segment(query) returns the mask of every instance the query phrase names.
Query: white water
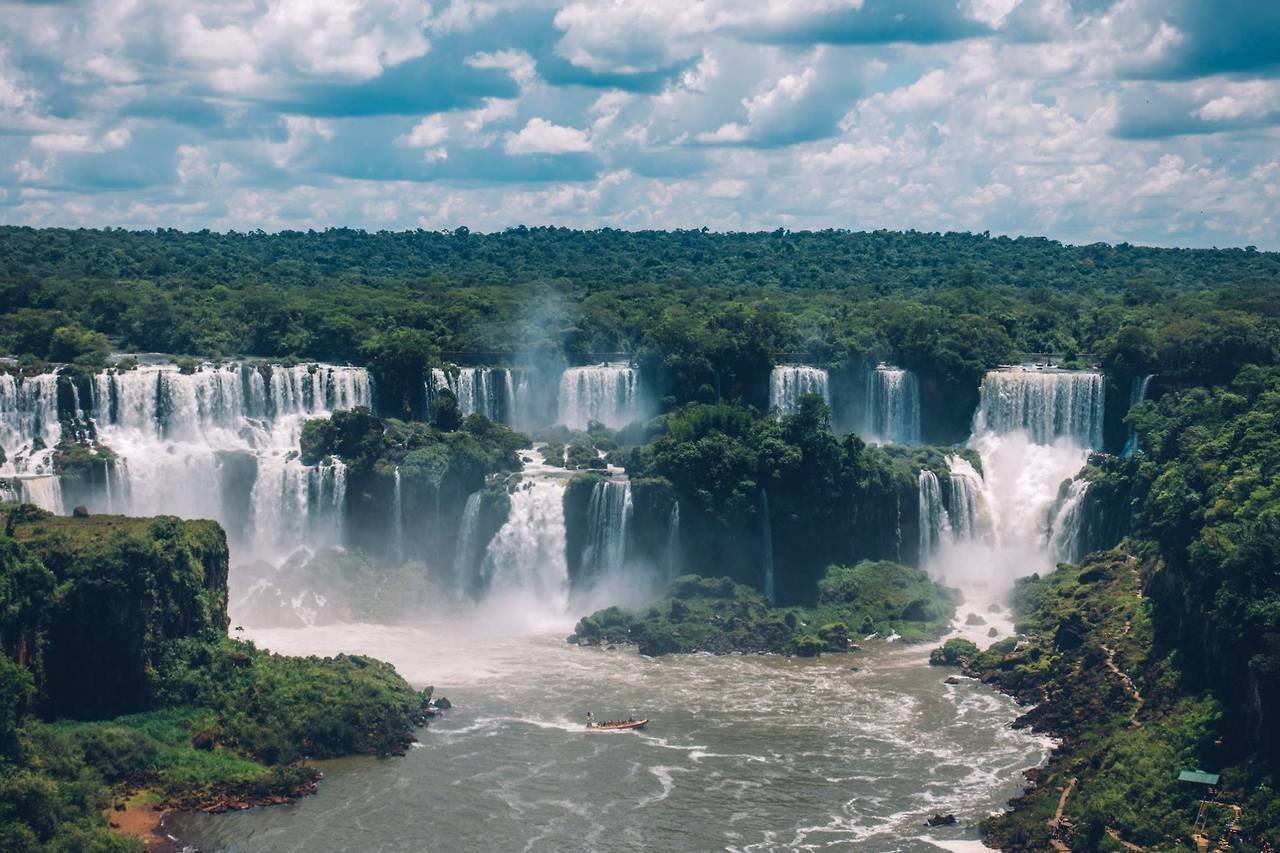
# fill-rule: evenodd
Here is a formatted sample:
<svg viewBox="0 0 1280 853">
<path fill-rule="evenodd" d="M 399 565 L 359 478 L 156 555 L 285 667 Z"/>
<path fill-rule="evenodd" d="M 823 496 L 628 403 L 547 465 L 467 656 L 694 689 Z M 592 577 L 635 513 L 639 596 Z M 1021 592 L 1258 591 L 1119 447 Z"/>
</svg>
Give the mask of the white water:
<svg viewBox="0 0 1280 853">
<path fill-rule="evenodd" d="M 799 397 L 808 394 L 819 394 L 830 406 L 831 400 L 827 370 L 805 365 L 780 365 L 773 368 L 771 375 L 769 401 L 770 410 L 784 416 L 795 414 L 799 408 Z"/>
<path fill-rule="evenodd" d="M 1060 563 L 1073 563 L 1079 560 L 1082 555 L 1081 540 L 1084 517 L 1084 498 L 1090 483 L 1082 478 L 1072 480 L 1065 494 L 1060 502 L 1056 503 L 1050 513 L 1048 550 L 1055 564 Z"/>
<path fill-rule="evenodd" d="M 28 377 L 18 377 L 8 373 L 0 375 L 0 446 L 4 451 L 5 461 L 0 466 L 0 477 L 8 478 L 25 475 L 42 475 L 52 473 L 50 458 L 61 437 L 61 429 L 57 409 L 57 374 L 49 373 Z M 44 449 L 35 449 L 41 441 L 44 445 Z"/>
<path fill-rule="evenodd" d="M 404 559 L 404 522 L 402 478 L 400 468 L 396 465 L 393 476 L 393 491 L 391 513 L 391 553 L 394 563 L 401 563 Z"/>
<path fill-rule="evenodd" d="M 1059 438 L 1068 438 L 1080 446 L 1098 448 L 1102 446 L 1104 403 L 1104 380 L 1101 373 L 1060 371 L 1055 369 L 1024 366 L 991 371 L 986 374 L 980 390 L 980 402 L 974 417 L 973 435 L 978 437 L 988 432 L 1002 434 L 1024 429 L 1037 444 L 1048 444 Z"/>
<path fill-rule="evenodd" d="M 559 423 L 574 429 L 585 429 L 592 420 L 617 430 L 644 416 L 638 370 L 625 364 L 602 364 L 593 366 L 567 368 L 562 375 L 559 388 Z"/>
<path fill-rule="evenodd" d="M 928 469 L 921 469 L 918 475 L 919 559 L 922 564 L 926 564 L 937 552 L 949 530 L 949 524 L 938 478 L 934 472 Z"/>
<path fill-rule="evenodd" d="M 432 368 L 427 388 L 429 398 L 447 387 L 457 398 L 459 415 L 463 417 L 476 413 L 496 422 L 513 423 L 515 411 L 518 407 L 516 385 L 511 371 L 504 368 L 474 367 L 462 367 L 449 370 Z"/>
<path fill-rule="evenodd" d="M 1150 383 L 1154 376 L 1148 375 L 1142 377 L 1134 377 L 1132 381 L 1129 405 L 1130 410 L 1145 401 Z M 1140 449 L 1138 435 L 1131 426 L 1128 431 L 1128 435 L 1122 453 L 1123 457 L 1131 457 Z"/>
<path fill-rule="evenodd" d="M 563 620 L 567 608 L 569 590 L 563 505 L 564 482 L 563 478 L 531 475 L 526 467 L 526 478 L 517 485 L 512 495 L 508 520 L 489 543 L 484 560 L 484 572 L 489 582 L 487 605 L 514 613 L 531 628 Z"/>
<path fill-rule="evenodd" d="M 626 566 L 628 543 L 628 531 L 633 511 L 630 481 L 609 479 L 598 482 L 593 488 L 588 507 L 587 539 L 582 553 L 582 570 L 587 577 L 596 578 L 620 575 Z"/>
<path fill-rule="evenodd" d="M 917 444 L 921 439 L 921 424 L 918 382 L 914 374 L 906 370 L 882 364 L 876 367 L 868 378 L 867 391 L 867 436 L 870 441 L 882 443 Z"/>
<path fill-rule="evenodd" d="M 761 521 L 763 580 L 763 589 L 766 600 L 771 603 L 776 602 L 775 581 L 775 570 L 771 519 L 767 494 L 767 490 L 761 489 Z"/>
<path fill-rule="evenodd" d="M 679 501 L 673 503 L 668 524 L 667 555 L 667 576 L 669 580 L 681 574 L 680 531 L 680 520 Z"/>
<path fill-rule="evenodd" d="M 91 409 L 99 442 L 119 454 L 114 488 L 106 488 L 90 503 L 93 510 L 143 516 L 161 514 L 217 519 L 255 557 L 275 559 L 300 547 L 339 544 L 346 484 L 345 469 L 341 464 L 305 467 L 295 458 L 303 422 L 309 417 L 326 417 L 334 410 L 372 404 L 372 387 L 364 369 L 321 365 L 271 368 L 269 377 L 250 365 L 209 366 L 187 376 L 171 365 L 151 365 L 124 372 L 107 371 L 93 378 Z"/>
<path fill-rule="evenodd" d="M 477 491 L 468 496 L 462 517 L 458 541 L 455 552 L 454 571 L 454 584 L 457 589 L 473 589 L 476 580 L 473 576 L 478 569 L 480 560 L 479 523 L 481 504 L 481 492 Z"/>
</svg>

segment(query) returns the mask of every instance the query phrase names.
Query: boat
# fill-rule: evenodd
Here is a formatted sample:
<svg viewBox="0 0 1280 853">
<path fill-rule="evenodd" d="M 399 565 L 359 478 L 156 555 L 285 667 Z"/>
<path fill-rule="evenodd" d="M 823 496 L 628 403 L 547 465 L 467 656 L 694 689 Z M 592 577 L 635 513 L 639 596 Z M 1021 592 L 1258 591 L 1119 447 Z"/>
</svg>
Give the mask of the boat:
<svg viewBox="0 0 1280 853">
<path fill-rule="evenodd" d="M 593 731 L 619 731 L 636 729 L 640 729 L 646 726 L 649 721 L 646 717 L 645 719 L 633 719 L 612 721 L 596 722 L 593 718 L 586 723 L 586 729 Z"/>
</svg>

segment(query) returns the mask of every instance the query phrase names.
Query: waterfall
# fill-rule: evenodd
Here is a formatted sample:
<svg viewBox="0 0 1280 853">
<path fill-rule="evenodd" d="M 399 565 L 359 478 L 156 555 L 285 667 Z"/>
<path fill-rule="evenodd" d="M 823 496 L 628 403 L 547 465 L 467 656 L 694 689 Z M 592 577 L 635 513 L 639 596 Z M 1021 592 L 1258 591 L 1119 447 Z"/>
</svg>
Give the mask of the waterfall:
<svg viewBox="0 0 1280 853">
<path fill-rule="evenodd" d="M 914 374 L 909 371 L 881 364 L 872 371 L 867 383 L 867 414 L 869 439 L 877 442 L 907 444 L 919 444 L 921 436 L 921 424 L 918 382 Z"/>
<path fill-rule="evenodd" d="M 57 407 L 57 374 L 49 373 L 26 377 L 17 377 L 8 373 L 0 375 L 0 446 L 4 452 L 4 461 L 0 465 L 0 476 L 16 476 L 26 474 L 52 474 L 51 457 L 54 449 L 61 439 L 61 429 Z M 37 489 L 48 488 L 40 485 Z"/>
<path fill-rule="evenodd" d="M 766 600 L 772 605 L 776 600 L 775 583 L 775 570 L 770 512 L 767 494 L 767 490 L 761 489 L 762 539 L 761 545 L 762 551 L 763 583 L 763 589 Z"/>
<path fill-rule="evenodd" d="M 597 366 L 567 368 L 562 375 L 559 387 L 559 423 L 574 429 L 585 430 L 591 421 L 597 421 L 611 428 L 622 428 L 641 417 L 639 375 L 636 369 L 624 364 L 602 364 Z"/>
<path fill-rule="evenodd" d="M 969 461 L 957 455 L 947 455 L 949 471 L 949 492 L 947 514 L 951 533 L 956 540 L 971 540 L 987 535 L 990 523 L 984 494 L 985 484 L 982 477 Z"/>
<path fill-rule="evenodd" d="M 679 501 L 674 501 L 669 519 L 666 555 L 668 580 L 675 578 L 680 574 L 681 561 L 680 556 L 680 524 Z"/>
<path fill-rule="evenodd" d="M 1154 375 L 1147 375 L 1143 377 L 1132 377 L 1129 406 L 1130 410 L 1145 401 L 1149 385 Z M 1139 449 L 1139 440 L 1135 429 L 1130 425 L 1125 445 L 1122 451 L 1122 455 L 1127 458 L 1135 454 Z"/>
<path fill-rule="evenodd" d="M 918 475 L 919 555 L 919 564 L 924 565 L 936 554 L 948 529 L 947 511 L 944 507 L 939 481 L 935 473 L 928 469 L 921 469 Z"/>
<path fill-rule="evenodd" d="M 56 476 L 22 477 L 17 481 L 20 487 L 20 502 L 33 504 L 41 508 L 57 514 L 63 514 L 65 510 L 62 494 L 60 479 Z"/>
<path fill-rule="evenodd" d="M 373 388 L 365 369 L 327 365 L 258 366 L 233 364 L 204 366 L 186 375 L 172 365 L 149 365 L 126 371 L 106 371 L 93 377 L 87 413 L 95 421 L 97 441 L 119 454 L 113 477 L 107 477 L 91 507 L 134 515 L 173 514 L 189 518 L 214 518 L 224 525 L 233 541 L 244 544 L 252 555 L 272 560 L 303 546 L 340 545 L 347 470 L 339 463 L 306 467 L 295 458 L 303 423 L 309 417 L 326 417 L 335 410 L 372 405 Z"/>
<path fill-rule="evenodd" d="M 596 578 L 620 573 L 625 566 L 628 528 L 633 510 L 630 481 L 602 480 L 593 487 L 588 509 L 587 541 L 582 553 L 582 568 L 588 577 Z"/>
<path fill-rule="evenodd" d="M 432 398 L 440 391 L 447 388 L 457 397 L 459 414 L 462 418 L 477 413 L 494 422 L 511 423 L 516 394 L 513 378 L 510 370 L 502 368 L 478 367 L 461 367 L 448 370 L 437 368 L 431 370 L 427 388 L 428 398 Z"/>
<path fill-rule="evenodd" d="M 770 410 L 784 416 L 795 414 L 799 408 L 799 398 L 806 394 L 819 394 L 829 406 L 831 402 L 827 370 L 805 365 L 780 365 L 773 368 L 771 375 L 769 401 Z"/>
<path fill-rule="evenodd" d="M 403 540 L 403 504 L 402 481 L 400 469 L 397 465 L 394 470 L 393 487 L 393 495 L 391 511 L 391 555 L 395 564 L 402 563 L 404 559 Z"/>
<path fill-rule="evenodd" d="M 489 577 L 490 598 L 516 599 L 522 610 L 528 610 L 530 603 L 537 609 L 559 615 L 565 611 L 568 601 L 568 573 L 565 552 L 566 543 L 563 506 L 563 481 L 550 478 L 531 478 L 521 482 L 512 494 L 509 518 L 488 545 L 484 562 L 485 574 Z"/>
<path fill-rule="evenodd" d="M 1048 531 L 1048 549 L 1054 563 L 1074 563 L 1080 559 L 1081 555 L 1084 498 L 1089 486 L 1089 482 L 1081 478 L 1071 481 L 1064 494 L 1050 512 Z"/>
<path fill-rule="evenodd" d="M 1101 447 L 1105 399 L 1103 375 L 1095 372 L 1074 372 L 1023 367 L 991 371 L 986 374 L 980 390 L 980 401 L 974 417 L 973 433 L 975 437 L 988 432 L 1002 434 L 1024 429 L 1037 444 L 1048 444 L 1060 438 L 1068 438 L 1082 447 Z"/>
<path fill-rule="evenodd" d="M 455 549 L 454 576 L 455 587 L 459 589 L 474 589 L 474 574 L 480 559 L 479 546 L 479 525 L 482 496 L 480 491 L 475 491 L 468 496 L 462 517 L 457 544 Z"/>
</svg>

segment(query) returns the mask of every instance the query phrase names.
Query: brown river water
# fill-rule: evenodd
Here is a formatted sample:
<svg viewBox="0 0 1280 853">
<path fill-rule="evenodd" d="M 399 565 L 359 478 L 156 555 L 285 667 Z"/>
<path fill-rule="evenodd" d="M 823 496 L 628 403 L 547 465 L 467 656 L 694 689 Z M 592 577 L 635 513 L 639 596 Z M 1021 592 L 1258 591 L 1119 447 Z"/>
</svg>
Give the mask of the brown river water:
<svg viewBox="0 0 1280 853">
<path fill-rule="evenodd" d="M 982 850 L 974 824 L 1021 791 L 1021 770 L 1043 762 L 1052 743 L 1008 726 L 1019 712 L 1012 701 L 973 681 L 944 685 L 950 671 L 927 666 L 928 647 L 871 641 L 863 652 L 804 660 L 769 656 L 674 656 L 650 660 L 630 650 L 582 649 L 563 643 L 564 630 L 502 633 L 502 615 L 429 628 L 356 625 L 249 632 L 259 645 L 288 654 L 366 653 L 390 661 L 416 686 L 431 684 L 455 706 L 420 735 L 420 744 L 402 758 L 326 761 L 319 793 L 291 805 L 226 814 L 177 816 L 169 831 L 202 851 L 364 851 L 370 853 L 443 850 L 564 851 Z M 601 718 L 648 716 L 651 725 L 643 732 L 589 733 L 582 726 L 588 709 Z M 935 813 L 955 813 L 958 825 L 927 829 L 924 822 Z"/>
</svg>

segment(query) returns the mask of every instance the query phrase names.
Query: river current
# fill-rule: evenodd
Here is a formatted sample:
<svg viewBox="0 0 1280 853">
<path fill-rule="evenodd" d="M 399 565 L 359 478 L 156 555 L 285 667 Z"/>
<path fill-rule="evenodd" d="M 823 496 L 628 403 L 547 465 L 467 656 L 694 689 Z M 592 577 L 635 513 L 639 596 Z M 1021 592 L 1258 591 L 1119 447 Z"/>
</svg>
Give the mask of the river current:
<svg viewBox="0 0 1280 853">
<path fill-rule="evenodd" d="M 806 660 L 767 656 L 673 656 L 650 660 L 628 649 L 577 648 L 563 643 L 564 630 L 503 634 L 493 629 L 509 622 L 498 612 L 463 623 L 439 624 L 431 628 L 358 625 L 249 632 L 259 645 L 287 654 L 365 653 L 390 661 L 415 685 L 433 684 L 455 707 L 419 735 L 421 743 L 402 758 L 359 758 L 321 763 L 326 777 L 317 794 L 291 805 L 219 815 L 180 815 L 168 831 L 204 851 L 424 851 L 850 850 L 889 851 L 982 850 L 974 824 L 1021 791 L 1021 770 L 1044 761 L 1051 743 L 1008 726 L 1019 711 L 1011 700 L 967 679 L 951 686 L 942 682 L 951 671 L 927 666 L 927 647 L 871 641 L 865 651 Z M 588 709 L 601 718 L 644 716 L 652 721 L 644 732 L 588 733 L 582 725 Z M 924 822 L 935 813 L 955 813 L 957 826 L 927 828 Z"/>
</svg>

